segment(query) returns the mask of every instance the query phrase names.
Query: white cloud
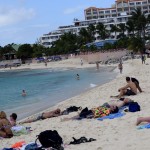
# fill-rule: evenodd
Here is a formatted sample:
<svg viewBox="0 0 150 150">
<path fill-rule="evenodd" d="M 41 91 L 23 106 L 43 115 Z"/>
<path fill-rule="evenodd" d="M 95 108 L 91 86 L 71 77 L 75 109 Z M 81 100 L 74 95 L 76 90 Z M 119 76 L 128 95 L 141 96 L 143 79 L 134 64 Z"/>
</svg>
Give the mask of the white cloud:
<svg viewBox="0 0 150 150">
<path fill-rule="evenodd" d="M 23 21 L 32 19 L 35 15 L 35 13 L 34 9 L 30 8 L 31 9 L 20 8 L 4 7 L 0 7 L 0 27 L 3 27 L 9 25 L 15 24 Z"/>
<path fill-rule="evenodd" d="M 64 12 L 64 14 L 72 14 L 77 12 L 86 8 L 88 6 L 76 6 L 78 7 L 70 8 L 66 9 Z"/>
</svg>

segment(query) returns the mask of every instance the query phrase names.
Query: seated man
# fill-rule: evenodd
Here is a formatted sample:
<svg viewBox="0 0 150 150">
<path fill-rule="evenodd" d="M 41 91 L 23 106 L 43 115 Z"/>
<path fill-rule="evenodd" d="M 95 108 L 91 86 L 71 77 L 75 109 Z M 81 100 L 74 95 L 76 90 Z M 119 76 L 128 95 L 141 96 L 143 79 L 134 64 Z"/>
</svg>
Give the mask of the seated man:
<svg viewBox="0 0 150 150">
<path fill-rule="evenodd" d="M 131 76 L 131 81 L 135 83 L 136 86 L 140 93 L 142 92 L 142 90 L 139 84 L 139 82 L 136 78 L 132 78 Z"/>
<path fill-rule="evenodd" d="M 116 96 L 110 96 L 113 98 L 119 98 L 119 100 L 122 96 L 126 95 L 128 96 L 132 95 L 136 95 L 137 93 L 137 87 L 135 83 L 131 81 L 132 80 L 128 77 L 126 77 L 126 79 L 127 85 L 119 89 L 118 88 L 118 92 L 120 92 L 120 94 Z"/>
<path fill-rule="evenodd" d="M 48 112 L 45 112 L 32 119 L 30 119 L 20 122 L 21 124 L 25 123 L 29 123 L 34 122 L 39 120 L 43 120 L 48 118 L 57 117 L 61 115 L 61 110 L 60 109 L 56 109 L 56 110 Z"/>
<path fill-rule="evenodd" d="M 141 117 L 137 118 L 137 120 L 136 125 L 138 125 L 143 122 L 145 122 L 150 123 L 150 117 Z"/>
</svg>

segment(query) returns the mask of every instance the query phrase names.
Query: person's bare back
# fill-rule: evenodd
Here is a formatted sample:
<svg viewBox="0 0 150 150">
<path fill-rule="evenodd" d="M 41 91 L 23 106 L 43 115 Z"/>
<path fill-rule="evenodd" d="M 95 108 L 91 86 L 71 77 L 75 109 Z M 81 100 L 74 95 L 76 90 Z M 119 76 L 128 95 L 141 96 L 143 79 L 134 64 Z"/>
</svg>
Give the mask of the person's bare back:
<svg viewBox="0 0 150 150">
<path fill-rule="evenodd" d="M 132 90 L 130 91 L 135 92 L 133 93 L 137 94 L 137 87 L 135 83 L 131 81 L 126 85 Z"/>
</svg>

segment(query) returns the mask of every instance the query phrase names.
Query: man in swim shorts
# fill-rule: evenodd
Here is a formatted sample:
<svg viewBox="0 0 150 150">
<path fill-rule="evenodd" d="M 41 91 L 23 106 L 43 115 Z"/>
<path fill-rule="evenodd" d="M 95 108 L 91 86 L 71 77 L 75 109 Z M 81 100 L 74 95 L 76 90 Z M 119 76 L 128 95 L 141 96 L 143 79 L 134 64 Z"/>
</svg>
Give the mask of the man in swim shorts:
<svg viewBox="0 0 150 150">
<path fill-rule="evenodd" d="M 120 92 L 120 94 L 116 96 L 110 96 L 113 98 L 119 98 L 119 100 L 122 96 L 127 95 L 128 96 L 132 95 L 136 95 L 137 93 L 137 87 L 135 83 L 131 81 L 130 77 L 126 77 L 126 79 L 127 85 L 123 87 L 122 86 L 119 90 L 118 88 L 118 92 Z"/>
<path fill-rule="evenodd" d="M 21 124 L 26 123 L 37 122 L 35 121 L 43 120 L 48 118 L 57 117 L 61 115 L 61 110 L 59 109 L 55 109 L 57 110 L 47 112 L 43 112 L 43 113 L 31 119 L 30 119 L 20 122 Z"/>
</svg>

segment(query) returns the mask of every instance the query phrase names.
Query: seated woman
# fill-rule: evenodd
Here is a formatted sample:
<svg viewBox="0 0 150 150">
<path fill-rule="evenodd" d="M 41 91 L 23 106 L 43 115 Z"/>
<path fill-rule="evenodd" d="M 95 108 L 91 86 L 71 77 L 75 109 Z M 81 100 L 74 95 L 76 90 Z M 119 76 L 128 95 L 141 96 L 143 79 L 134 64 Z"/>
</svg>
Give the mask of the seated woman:
<svg viewBox="0 0 150 150">
<path fill-rule="evenodd" d="M 137 120 L 136 125 L 138 125 L 142 123 L 143 122 L 145 122 L 150 123 L 150 117 L 141 117 L 137 118 Z"/>
<path fill-rule="evenodd" d="M 7 118 L 6 113 L 2 111 L 0 113 L 0 137 L 7 138 L 9 138 L 13 137 L 13 134 L 11 130 L 11 124 Z"/>
</svg>

